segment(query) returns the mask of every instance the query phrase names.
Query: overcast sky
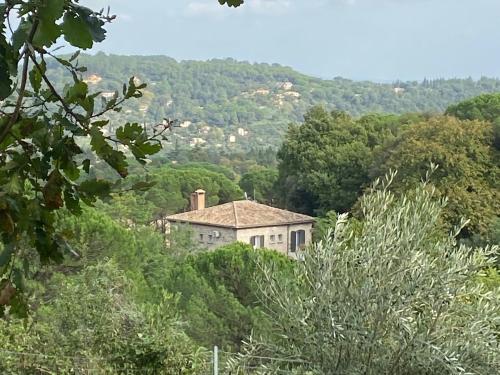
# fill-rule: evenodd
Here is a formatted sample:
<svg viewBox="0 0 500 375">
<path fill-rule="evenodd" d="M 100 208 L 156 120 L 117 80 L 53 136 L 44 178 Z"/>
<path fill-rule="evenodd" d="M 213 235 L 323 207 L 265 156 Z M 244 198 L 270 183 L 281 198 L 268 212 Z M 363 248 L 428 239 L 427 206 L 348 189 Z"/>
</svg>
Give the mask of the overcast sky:
<svg viewBox="0 0 500 375">
<path fill-rule="evenodd" d="M 81 0 L 82 4 L 98 8 L 109 5 L 118 18 L 108 29 L 108 39 L 95 49 L 109 53 L 145 55 L 156 54 L 171 56 L 179 60 L 186 59 L 202 60 L 227 57 L 254 62 L 278 63 L 292 67 L 301 72 L 324 78 L 339 76 L 354 79 L 368 79 L 382 81 L 421 79 L 425 78 L 483 76 L 500 77 L 500 0 L 246 0 L 242 7 L 235 10 L 219 6 L 217 0 Z"/>
</svg>

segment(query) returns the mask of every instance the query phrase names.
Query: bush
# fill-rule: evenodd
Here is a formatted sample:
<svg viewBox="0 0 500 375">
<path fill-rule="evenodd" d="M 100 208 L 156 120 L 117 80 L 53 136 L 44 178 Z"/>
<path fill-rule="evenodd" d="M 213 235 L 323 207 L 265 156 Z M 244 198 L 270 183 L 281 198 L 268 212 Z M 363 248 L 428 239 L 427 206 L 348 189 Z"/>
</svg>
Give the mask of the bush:
<svg viewBox="0 0 500 375">
<path fill-rule="evenodd" d="M 264 272 L 260 285 L 267 312 L 271 318 L 273 336 L 263 337 L 254 336 L 245 346 L 244 353 L 229 363 L 232 370 L 253 368 L 311 374 L 458 374 L 466 373 L 487 374 L 496 373 L 500 367 L 499 327 L 500 305 L 500 290 L 491 283 L 489 292 L 478 280 L 479 272 L 492 267 L 494 261 L 490 257 L 495 248 L 474 249 L 457 245 L 454 234 L 444 235 L 440 233 L 439 219 L 445 203 L 435 200 L 431 187 L 423 185 L 411 194 L 411 199 L 405 196 L 399 199 L 385 187 L 364 196 L 361 204 L 364 220 L 361 230 L 354 227 L 344 214 L 338 218 L 333 235 L 326 236 L 324 240 L 311 246 L 304 254 L 304 261 L 297 265 L 295 277 L 275 280 L 271 271 Z"/>
</svg>

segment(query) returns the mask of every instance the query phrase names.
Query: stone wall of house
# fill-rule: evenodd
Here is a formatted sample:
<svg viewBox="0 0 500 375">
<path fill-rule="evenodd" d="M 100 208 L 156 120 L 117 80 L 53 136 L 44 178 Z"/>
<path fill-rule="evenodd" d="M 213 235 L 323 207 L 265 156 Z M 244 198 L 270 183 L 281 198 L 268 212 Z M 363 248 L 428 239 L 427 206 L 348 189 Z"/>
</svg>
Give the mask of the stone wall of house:
<svg viewBox="0 0 500 375">
<path fill-rule="evenodd" d="M 252 228 L 241 229 L 225 228 L 207 225 L 179 223 L 171 223 L 171 225 L 187 226 L 192 231 L 193 241 L 201 247 L 211 250 L 237 241 L 250 244 L 252 236 L 264 236 L 264 243 L 262 247 L 276 250 L 284 254 L 295 258 L 297 254 L 291 251 L 291 235 L 292 231 L 305 230 L 305 245 L 309 244 L 312 239 L 312 224 L 298 224 Z"/>
<path fill-rule="evenodd" d="M 189 224 L 183 223 L 181 224 L 171 223 L 171 225 L 175 225 L 184 226 L 188 227 L 192 232 L 193 237 L 193 242 L 201 247 L 206 248 L 212 250 L 225 245 L 230 244 L 237 241 L 236 234 L 236 230 L 231 228 L 224 228 L 212 226 L 195 224 L 191 223 Z"/>
<path fill-rule="evenodd" d="M 264 236 L 264 243 L 262 247 L 274 249 L 284 254 L 288 253 L 287 252 L 288 246 L 288 226 L 272 226 L 268 227 L 251 228 L 243 229 L 237 229 L 237 240 L 244 243 L 251 244 L 251 237 L 256 236 Z"/>
<path fill-rule="evenodd" d="M 237 240 L 246 243 L 251 243 L 251 237 L 256 236 L 264 236 L 264 242 L 263 247 L 276 250 L 286 255 L 292 256 L 296 255 L 291 251 L 291 240 L 290 236 L 292 231 L 305 230 L 305 244 L 309 244 L 312 239 L 312 224 L 293 224 L 291 225 L 273 226 L 256 228 L 238 229 L 237 232 Z"/>
</svg>

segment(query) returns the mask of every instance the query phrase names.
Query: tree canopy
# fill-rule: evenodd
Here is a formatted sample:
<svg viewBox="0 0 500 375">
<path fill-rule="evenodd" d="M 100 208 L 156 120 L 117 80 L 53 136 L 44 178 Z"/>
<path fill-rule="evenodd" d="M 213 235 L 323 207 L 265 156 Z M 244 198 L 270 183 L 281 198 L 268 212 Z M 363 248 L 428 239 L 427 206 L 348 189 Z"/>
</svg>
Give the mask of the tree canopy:
<svg viewBox="0 0 500 375">
<path fill-rule="evenodd" d="M 278 178 L 278 172 L 276 169 L 261 167 L 256 167 L 241 176 L 239 183 L 240 188 L 251 197 L 259 202 L 272 205 L 275 201 L 276 195 L 275 185 Z"/>
<path fill-rule="evenodd" d="M 369 172 L 374 149 L 387 140 L 393 138 L 403 128 L 404 124 L 413 122 L 422 116 L 368 115 L 357 120 L 342 112 L 335 111 L 329 112 L 321 107 L 314 107 L 304 117 L 304 122 L 300 125 L 291 125 L 278 153 L 281 191 L 285 206 L 310 214 L 320 214 L 332 210 L 344 213 L 351 208 L 367 185 L 371 182 Z"/>
<path fill-rule="evenodd" d="M 375 160 L 372 171 L 374 177 L 383 176 L 390 171 L 399 171 L 392 188 L 401 193 L 411 189 L 424 179 L 432 163 L 439 167 L 433 172 L 430 178 L 431 183 L 437 188 L 440 195 L 448 198 L 448 203 L 444 211 L 444 220 L 450 224 L 458 224 L 462 217 L 471 220 L 463 235 L 469 236 L 473 233 L 485 233 L 491 225 L 500 211 L 500 167 L 498 163 L 498 154 L 493 146 L 493 128 L 491 123 L 478 121 L 462 121 L 452 117 L 439 116 L 413 125 L 401 133 L 399 137 L 385 147 Z"/>
<path fill-rule="evenodd" d="M 446 114 L 452 115 L 463 120 L 475 120 L 488 121 L 492 123 L 494 129 L 495 141 L 495 146 L 500 153 L 500 93 L 495 93 L 493 94 L 484 94 L 448 107 Z"/>
</svg>

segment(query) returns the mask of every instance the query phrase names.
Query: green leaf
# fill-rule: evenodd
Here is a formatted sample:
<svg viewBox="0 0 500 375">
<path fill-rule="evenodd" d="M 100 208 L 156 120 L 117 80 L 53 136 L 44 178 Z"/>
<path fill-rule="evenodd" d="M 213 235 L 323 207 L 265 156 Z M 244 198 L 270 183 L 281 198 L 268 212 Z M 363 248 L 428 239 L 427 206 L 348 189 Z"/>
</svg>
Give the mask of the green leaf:
<svg viewBox="0 0 500 375">
<path fill-rule="evenodd" d="M 62 24 L 62 31 L 64 35 L 66 41 L 72 45 L 83 49 L 87 49 L 92 47 L 93 43 L 93 39 L 91 34 L 89 30 L 88 24 L 82 20 L 82 19 L 77 13 L 67 12 L 64 17 L 64 20 Z"/>
<path fill-rule="evenodd" d="M 67 187 L 64 192 L 64 196 L 66 208 L 72 213 L 77 215 L 81 214 L 82 210 L 79 202 L 80 202 L 78 194 L 72 189 L 74 188 L 69 188 Z"/>
<path fill-rule="evenodd" d="M 98 127 L 92 127 L 90 132 L 91 138 L 91 145 L 96 154 L 104 160 L 114 169 L 119 173 L 121 177 L 126 177 L 128 174 L 128 169 L 127 171 L 128 163 L 126 162 L 126 158 L 123 152 L 115 150 L 108 144 L 104 136 L 101 131 Z"/>
<path fill-rule="evenodd" d="M 0 253 L 0 275 L 4 273 L 3 272 L 2 268 L 7 265 L 8 265 L 11 259 L 11 258 L 15 251 L 15 248 L 13 244 L 6 244 L 5 246 L 4 244 L 4 248 Z"/>
<path fill-rule="evenodd" d="M 21 182 L 18 175 L 12 175 L 9 179 L 9 181 L 3 186 L 3 190 L 8 193 L 11 194 L 19 194 L 23 191 L 22 190 Z"/>
<path fill-rule="evenodd" d="M 67 160 L 62 166 L 65 175 L 72 181 L 76 181 L 80 176 L 80 170 L 72 159 Z"/>
<path fill-rule="evenodd" d="M 16 266 L 13 270 L 12 275 L 12 280 L 16 289 L 21 291 L 24 290 L 25 286 L 24 281 L 21 270 L 18 268 Z"/>
<path fill-rule="evenodd" d="M 58 262 L 62 261 L 63 258 L 60 247 L 58 245 L 52 238 L 52 234 L 44 224 L 45 223 L 37 223 L 37 225 L 34 229 L 35 235 L 35 242 L 34 240 L 35 247 L 40 257 L 40 261 L 44 264 L 48 263 L 51 260 Z"/>
<path fill-rule="evenodd" d="M 128 164 L 126 161 L 126 157 L 124 153 L 120 151 L 114 150 L 112 150 L 102 158 L 114 169 L 118 172 L 120 176 L 124 178 L 128 175 Z"/>
<path fill-rule="evenodd" d="M 10 75 L 7 74 L 5 70 L 0 68 L 0 100 L 4 100 L 5 99 L 10 95 L 12 90 L 11 88 L 12 84 L 12 79 L 11 81 Z"/>
<path fill-rule="evenodd" d="M 99 127 L 99 128 L 107 125 L 108 123 L 109 125 L 109 120 L 98 120 L 100 121 L 96 121 L 92 122 L 92 126 Z"/>
<path fill-rule="evenodd" d="M 17 65 L 17 58 L 15 52 L 12 48 L 6 41 L 4 35 L 0 35 L 0 100 L 7 98 L 12 92 L 12 83 L 11 75 L 15 72 L 15 68 Z"/>
<path fill-rule="evenodd" d="M 32 24 L 30 21 L 26 20 L 22 20 L 20 24 L 13 34 L 12 39 L 12 45 L 15 50 L 19 50 L 23 45 L 28 37 Z"/>
<path fill-rule="evenodd" d="M 75 60 L 80 54 L 80 50 L 78 50 L 70 57 L 69 61 L 71 62 Z"/>
<path fill-rule="evenodd" d="M 42 79 L 42 75 L 45 74 L 46 70 L 46 65 L 44 61 L 43 61 L 39 64 L 41 71 L 35 66 L 33 67 L 29 74 L 30 83 L 35 93 L 38 93 L 41 87 Z"/>
<path fill-rule="evenodd" d="M 78 5 L 74 5 L 74 8 L 84 22 L 85 22 L 92 37 L 92 40 L 96 42 L 102 42 L 105 38 L 106 30 L 102 27 L 104 23 L 91 9 Z"/>
<path fill-rule="evenodd" d="M 46 47 L 50 47 L 57 39 L 61 34 L 61 30 L 59 26 L 55 22 L 50 20 L 40 19 L 38 26 L 33 39 L 33 45 L 41 48 Z"/>
<path fill-rule="evenodd" d="M 83 170 L 88 174 L 90 170 L 90 159 L 86 159 L 82 162 Z"/>
<path fill-rule="evenodd" d="M 118 128 L 116 132 L 116 136 L 119 140 L 125 144 L 130 144 L 131 142 L 136 140 L 143 136 L 144 136 L 144 128 L 137 123 L 128 123 L 123 126 Z"/>
<path fill-rule="evenodd" d="M 59 19 L 62 15 L 64 10 L 65 0 L 46 0 L 41 3 L 44 4 L 40 6 L 38 14 L 39 14 L 41 19 L 49 21 L 55 21 Z"/>
<path fill-rule="evenodd" d="M 107 143 L 105 138 L 102 132 L 97 126 L 93 126 L 90 131 L 91 141 L 90 139 L 90 144 L 92 148 L 92 150 L 96 152 L 98 155 L 107 152 L 111 146 Z"/>
<path fill-rule="evenodd" d="M 78 188 L 79 192 L 89 197 L 106 197 L 110 195 L 111 189 L 111 183 L 104 180 L 90 179 L 82 182 Z"/>
<path fill-rule="evenodd" d="M 156 142 L 146 142 L 144 143 L 136 144 L 136 148 L 137 147 L 146 155 L 151 155 L 155 154 L 161 150 L 162 148 L 161 144 Z"/>
<path fill-rule="evenodd" d="M 88 92 L 88 87 L 86 83 L 82 81 L 77 81 L 74 85 L 70 87 L 66 95 L 66 100 L 71 103 L 72 103 L 80 99 L 84 99 L 86 96 Z"/>
</svg>

